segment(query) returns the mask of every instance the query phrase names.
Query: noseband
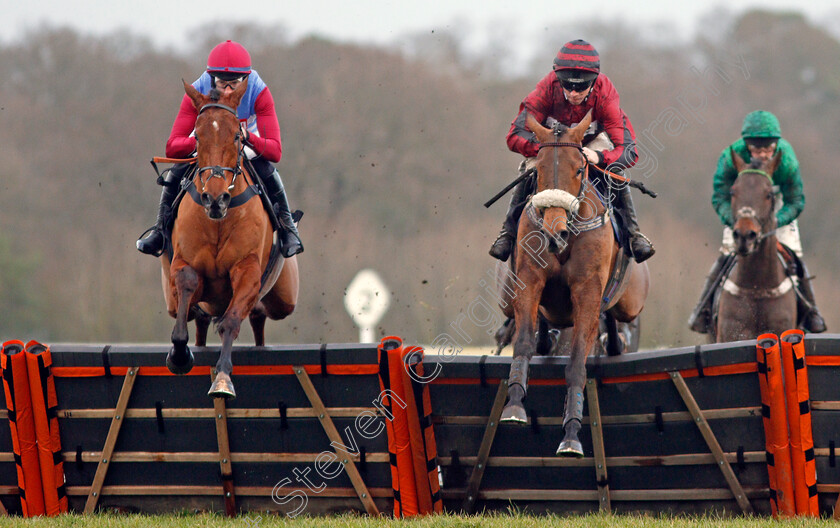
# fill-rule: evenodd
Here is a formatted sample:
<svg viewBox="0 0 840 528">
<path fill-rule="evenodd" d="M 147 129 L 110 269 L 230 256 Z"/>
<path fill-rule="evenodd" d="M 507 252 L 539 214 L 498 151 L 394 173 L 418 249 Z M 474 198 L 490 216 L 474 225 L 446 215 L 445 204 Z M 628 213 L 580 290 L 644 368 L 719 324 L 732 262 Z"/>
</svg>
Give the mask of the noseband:
<svg viewBox="0 0 840 528">
<path fill-rule="evenodd" d="M 235 167 L 228 167 L 216 165 L 210 166 L 199 167 L 198 170 L 199 179 L 202 185 L 202 193 L 206 188 L 207 182 L 212 178 L 217 177 L 224 180 L 226 172 L 231 172 L 233 176 L 231 182 L 228 186 L 228 191 L 233 190 L 237 176 L 241 173 L 241 161 L 243 153 L 243 145 L 240 134 L 238 130 L 235 136 L 235 140 L 238 145 L 238 153 Z M 209 103 L 201 107 L 198 113 L 199 115 L 209 108 L 219 108 L 229 112 L 236 116 L 236 110 L 226 105 L 218 103 Z M 209 176 L 206 179 L 203 175 L 207 170 L 211 171 Z"/>
</svg>

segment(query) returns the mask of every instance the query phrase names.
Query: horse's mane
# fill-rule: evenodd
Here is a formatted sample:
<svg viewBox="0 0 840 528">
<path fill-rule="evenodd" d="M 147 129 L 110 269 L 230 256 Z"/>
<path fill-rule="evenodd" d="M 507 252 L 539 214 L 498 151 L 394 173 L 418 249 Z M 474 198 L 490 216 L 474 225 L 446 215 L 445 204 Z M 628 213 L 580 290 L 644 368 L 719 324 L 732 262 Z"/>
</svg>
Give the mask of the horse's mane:
<svg viewBox="0 0 840 528">
<path fill-rule="evenodd" d="M 761 159 L 757 158 L 753 158 L 750 162 L 748 168 L 753 169 L 759 169 L 763 166 L 764 162 Z"/>
<path fill-rule="evenodd" d="M 218 102 L 221 97 L 222 93 L 217 89 L 216 88 L 212 88 L 208 94 L 208 95 L 213 102 Z"/>
</svg>

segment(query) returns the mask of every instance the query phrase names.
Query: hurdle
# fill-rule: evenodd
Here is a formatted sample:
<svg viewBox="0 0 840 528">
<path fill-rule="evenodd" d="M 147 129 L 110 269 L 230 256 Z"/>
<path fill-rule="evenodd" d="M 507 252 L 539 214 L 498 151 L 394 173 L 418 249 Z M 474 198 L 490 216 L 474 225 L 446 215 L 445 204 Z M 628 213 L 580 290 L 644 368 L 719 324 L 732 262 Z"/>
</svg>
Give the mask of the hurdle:
<svg viewBox="0 0 840 528">
<path fill-rule="evenodd" d="M 169 345 L 76 345 L 51 344 L 67 498 L 72 511 L 218 511 L 232 515 L 245 511 L 321 514 L 350 511 L 376 515 L 393 509 L 393 493 L 387 434 L 360 433 L 357 417 L 376 415 L 380 424 L 386 419 L 377 403 L 380 392 L 375 344 L 321 344 L 234 348 L 234 376 L 240 389 L 235 401 L 213 400 L 205 396 L 218 351 L 212 347 L 195 348 L 196 365 L 189 375 L 175 377 L 162 365 Z M 428 384 L 442 485 L 441 494 L 445 511 L 507 511 L 512 503 L 526 512 L 634 512 L 771 514 L 755 340 L 642 352 L 618 357 L 590 357 L 587 363 L 587 403 L 581 435 L 585 456 L 580 459 L 557 458 L 553 453 L 562 436 L 565 357 L 536 357 L 531 361 L 527 426 L 500 424 L 494 418 L 503 403 L 511 358 L 494 356 L 443 356 L 426 349 L 425 373 L 437 373 Z M 840 430 L 840 390 L 835 382 L 840 366 L 840 335 L 807 335 L 804 355 L 808 367 L 819 511 L 832 512 L 840 490 L 836 443 Z M 0 429 L 0 501 L 10 513 L 20 513 L 20 499 L 10 434 Z M 0 421 L 8 423 L 8 412 L 0 410 Z"/>
</svg>

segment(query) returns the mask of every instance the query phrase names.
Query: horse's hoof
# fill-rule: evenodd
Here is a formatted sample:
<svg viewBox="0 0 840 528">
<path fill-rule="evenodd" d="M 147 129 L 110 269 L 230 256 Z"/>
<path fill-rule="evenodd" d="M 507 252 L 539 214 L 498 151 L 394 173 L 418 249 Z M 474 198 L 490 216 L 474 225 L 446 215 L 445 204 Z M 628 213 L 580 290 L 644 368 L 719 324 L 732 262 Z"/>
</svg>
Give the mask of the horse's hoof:
<svg viewBox="0 0 840 528">
<path fill-rule="evenodd" d="M 179 364 L 174 361 L 173 357 L 175 354 L 175 348 L 173 348 L 168 354 L 166 358 L 166 365 L 170 372 L 176 375 L 183 375 L 190 372 L 194 363 L 194 357 L 188 346 L 184 345 L 187 356 L 187 360 L 184 364 Z"/>
<path fill-rule="evenodd" d="M 232 381 L 229 375 L 220 371 L 215 378 L 208 393 L 209 397 L 217 398 L 234 399 L 236 395 Z"/>
<path fill-rule="evenodd" d="M 500 422 L 505 423 L 511 423 L 523 425 L 527 424 L 527 415 L 523 406 L 507 404 L 504 408 L 500 418 Z"/>
<path fill-rule="evenodd" d="M 577 440 L 566 440 L 564 439 L 557 448 L 556 455 L 566 457 L 582 458 L 584 455 L 581 442 Z"/>
</svg>

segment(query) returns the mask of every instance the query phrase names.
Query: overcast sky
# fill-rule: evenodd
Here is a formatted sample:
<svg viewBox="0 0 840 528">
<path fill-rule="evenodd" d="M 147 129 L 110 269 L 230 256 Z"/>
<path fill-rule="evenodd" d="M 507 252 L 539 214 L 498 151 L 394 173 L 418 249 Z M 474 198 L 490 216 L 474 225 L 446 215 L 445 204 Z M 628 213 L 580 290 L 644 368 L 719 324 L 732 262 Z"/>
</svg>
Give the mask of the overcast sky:
<svg viewBox="0 0 840 528">
<path fill-rule="evenodd" d="M 0 41 L 6 43 L 19 39 L 25 31 L 37 29 L 43 22 L 53 26 L 67 26 L 97 35 L 109 33 L 121 28 L 150 37 L 158 46 L 182 48 L 189 30 L 209 22 L 221 20 L 283 25 L 295 38 L 313 33 L 341 41 L 384 43 L 408 33 L 450 29 L 466 26 L 473 38 L 480 40 L 482 32 L 505 30 L 523 39 L 540 37 L 547 26 L 588 19 L 629 21 L 650 27 L 655 22 L 676 29 L 678 34 L 690 35 L 697 19 L 716 7 L 724 7 L 737 13 L 753 7 L 804 12 L 811 21 L 840 20 L 840 3 L 836 0 L 713 0 L 709 2 L 661 0 L 635 1 L 604 0 L 568 2 L 558 0 L 532 0 L 528 2 L 501 0 L 251 0 L 244 1 L 218 0 L 0 0 Z M 561 36 L 569 40 L 583 35 Z"/>
</svg>

